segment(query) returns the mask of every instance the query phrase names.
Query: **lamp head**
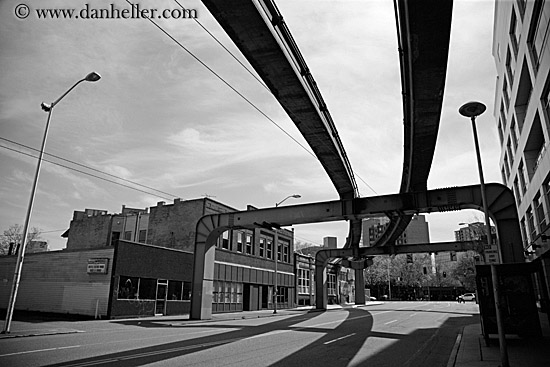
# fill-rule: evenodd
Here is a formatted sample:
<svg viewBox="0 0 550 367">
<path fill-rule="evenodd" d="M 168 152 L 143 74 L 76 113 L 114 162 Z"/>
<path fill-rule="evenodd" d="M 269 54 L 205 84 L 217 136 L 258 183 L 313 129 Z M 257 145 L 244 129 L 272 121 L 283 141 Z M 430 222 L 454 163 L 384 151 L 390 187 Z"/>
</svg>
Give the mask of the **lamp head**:
<svg viewBox="0 0 550 367">
<path fill-rule="evenodd" d="M 101 77 L 98 73 L 94 72 L 90 72 L 84 79 L 85 81 L 92 82 L 98 81 Z"/>
<path fill-rule="evenodd" d="M 292 195 L 293 198 L 301 198 L 301 195 L 297 194 Z"/>
<path fill-rule="evenodd" d="M 465 104 L 459 108 L 459 112 L 462 116 L 473 118 L 471 117 L 476 117 L 480 115 L 486 110 L 486 106 L 482 103 L 473 101 Z"/>
</svg>

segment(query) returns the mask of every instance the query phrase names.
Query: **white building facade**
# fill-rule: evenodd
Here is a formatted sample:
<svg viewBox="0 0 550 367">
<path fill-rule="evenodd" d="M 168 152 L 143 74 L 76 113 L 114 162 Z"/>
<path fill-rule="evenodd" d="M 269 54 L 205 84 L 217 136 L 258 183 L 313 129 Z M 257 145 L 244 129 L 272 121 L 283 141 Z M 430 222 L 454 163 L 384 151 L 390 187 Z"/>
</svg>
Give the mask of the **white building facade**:
<svg viewBox="0 0 550 367">
<path fill-rule="evenodd" d="M 495 4 L 495 11 L 492 53 L 497 67 L 497 76 L 494 114 L 497 124 L 501 147 L 500 165 L 503 183 L 513 190 L 516 199 L 525 255 L 531 261 L 550 251 L 550 241 L 546 241 L 545 235 L 550 235 L 550 154 L 548 154 L 548 144 L 550 140 L 550 81 L 549 77 L 550 61 L 549 33 L 550 15 L 550 0 L 514 0 L 502 1 L 498 0 Z"/>
</svg>

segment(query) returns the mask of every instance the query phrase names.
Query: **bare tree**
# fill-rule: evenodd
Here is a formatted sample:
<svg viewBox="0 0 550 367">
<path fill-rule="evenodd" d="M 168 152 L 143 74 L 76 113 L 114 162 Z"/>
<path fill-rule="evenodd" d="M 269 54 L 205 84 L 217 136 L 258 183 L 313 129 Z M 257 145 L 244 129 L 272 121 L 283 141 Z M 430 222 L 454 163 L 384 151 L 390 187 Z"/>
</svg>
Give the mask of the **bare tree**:
<svg viewBox="0 0 550 367">
<path fill-rule="evenodd" d="M 0 235 L 0 255 L 8 255 L 10 248 L 10 244 L 13 244 L 12 254 L 15 254 L 18 247 L 22 243 L 23 230 L 23 226 L 16 224 L 12 224 L 8 229 L 4 230 L 2 235 Z M 41 232 L 40 228 L 33 227 L 29 229 L 27 237 L 27 245 L 32 241 L 39 239 Z"/>
</svg>

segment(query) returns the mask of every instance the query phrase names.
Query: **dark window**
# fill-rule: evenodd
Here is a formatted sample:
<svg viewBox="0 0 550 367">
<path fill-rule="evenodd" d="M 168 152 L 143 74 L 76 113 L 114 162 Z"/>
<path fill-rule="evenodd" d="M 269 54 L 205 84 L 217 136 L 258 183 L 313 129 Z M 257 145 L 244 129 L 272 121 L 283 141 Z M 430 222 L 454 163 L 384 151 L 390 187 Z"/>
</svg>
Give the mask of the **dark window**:
<svg viewBox="0 0 550 367">
<path fill-rule="evenodd" d="M 192 284 L 191 282 L 183 282 L 183 295 L 182 293 L 183 300 L 191 300 Z"/>
<path fill-rule="evenodd" d="M 136 299 L 138 295 L 139 277 L 135 277 L 119 276 L 119 284 L 117 298 L 120 299 Z"/>
<path fill-rule="evenodd" d="M 265 255 L 265 250 L 266 242 L 265 238 L 260 238 L 259 243 L 259 257 L 262 257 L 262 259 Z"/>
<path fill-rule="evenodd" d="M 246 236 L 246 244 L 245 251 L 246 249 L 246 254 L 248 254 L 252 255 L 253 253 L 252 239 L 252 235 L 247 233 Z"/>
<path fill-rule="evenodd" d="M 242 253 L 243 251 L 243 233 L 239 231 L 236 233 L 237 239 L 237 246 L 236 251 Z"/>
<path fill-rule="evenodd" d="M 139 293 L 139 299 L 146 300 L 155 300 L 156 298 L 157 279 L 145 278 L 140 278 Z"/>
<path fill-rule="evenodd" d="M 117 232 L 115 231 L 111 233 L 111 245 L 114 245 L 114 242 L 118 240 L 119 240 L 120 236 L 120 232 Z"/>
<path fill-rule="evenodd" d="M 131 241 L 132 239 L 132 232 L 130 231 L 126 231 L 124 234 L 124 240 Z"/>
<path fill-rule="evenodd" d="M 146 242 L 147 230 L 140 230 L 139 233 L 139 238 L 138 242 L 143 243 L 145 243 Z"/>
<path fill-rule="evenodd" d="M 171 300 L 182 300 L 182 281 L 179 281 L 169 280 L 168 285 L 168 299 Z"/>
<path fill-rule="evenodd" d="M 267 246 L 267 258 L 272 260 L 273 258 L 274 260 L 273 253 L 273 241 L 272 239 L 268 239 L 266 240 Z"/>
</svg>

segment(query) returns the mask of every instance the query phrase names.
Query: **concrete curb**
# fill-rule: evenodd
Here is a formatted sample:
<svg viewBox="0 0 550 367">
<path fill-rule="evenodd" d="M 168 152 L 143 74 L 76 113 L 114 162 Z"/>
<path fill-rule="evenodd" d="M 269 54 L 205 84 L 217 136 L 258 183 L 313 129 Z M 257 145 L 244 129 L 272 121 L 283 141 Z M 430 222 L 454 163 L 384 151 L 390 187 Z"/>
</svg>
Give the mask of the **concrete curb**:
<svg viewBox="0 0 550 367">
<path fill-rule="evenodd" d="M 454 367 L 456 362 L 456 360 L 460 346 L 462 340 L 463 332 L 464 328 L 462 327 L 458 335 L 450 355 L 447 365 L 447 367 Z"/>
</svg>

